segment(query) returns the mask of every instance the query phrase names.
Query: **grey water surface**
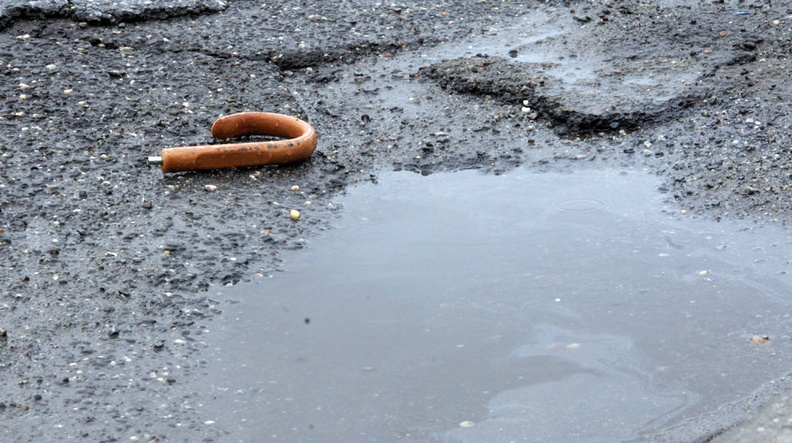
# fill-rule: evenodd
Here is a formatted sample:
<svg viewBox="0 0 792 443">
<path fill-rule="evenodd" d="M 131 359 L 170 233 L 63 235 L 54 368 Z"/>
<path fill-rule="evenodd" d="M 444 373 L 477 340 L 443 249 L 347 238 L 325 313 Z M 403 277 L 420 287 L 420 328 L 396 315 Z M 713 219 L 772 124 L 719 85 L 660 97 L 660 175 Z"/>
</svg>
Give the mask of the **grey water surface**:
<svg viewBox="0 0 792 443">
<path fill-rule="evenodd" d="M 584 171 L 546 174 L 519 168 L 499 177 L 471 171 L 423 176 L 406 172 L 382 174 L 377 185 L 358 186 L 338 201 L 345 208 L 336 228 L 285 258 L 285 272 L 218 292 L 224 315 L 213 321 L 207 374 L 213 399 L 203 411 L 234 440 L 335 441 L 599 441 L 642 440 L 663 429 L 717 414 L 722 406 L 740 401 L 792 368 L 790 339 L 792 287 L 789 231 L 692 220 L 674 215 L 678 210 L 664 202 L 657 177 L 638 171 Z M 770 336 L 769 346 L 752 344 L 753 335 Z"/>
</svg>

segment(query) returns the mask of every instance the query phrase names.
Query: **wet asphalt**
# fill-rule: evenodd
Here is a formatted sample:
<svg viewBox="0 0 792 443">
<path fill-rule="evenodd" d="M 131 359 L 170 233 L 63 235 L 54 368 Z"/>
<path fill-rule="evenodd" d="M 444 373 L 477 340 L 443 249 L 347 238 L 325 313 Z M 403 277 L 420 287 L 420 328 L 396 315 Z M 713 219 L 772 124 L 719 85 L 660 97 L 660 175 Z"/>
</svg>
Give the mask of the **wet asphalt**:
<svg viewBox="0 0 792 443">
<path fill-rule="evenodd" d="M 283 272 L 282 251 L 303 249 L 329 228 L 340 210 L 333 200 L 352 184 L 376 180 L 380 170 L 404 170 L 427 174 L 474 168 L 498 175 L 521 164 L 539 171 L 613 167 L 641 168 L 661 177 L 666 198 L 680 209 L 675 216 L 788 227 L 792 212 L 791 83 L 792 10 L 782 2 L 729 1 L 690 5 L 685 2 L 500 2 L 486 1 L 382 4 L 368 1 L 319 2 L 185 1 L 41 1 L 5 1 L 0 8 L 0 303 L 0 436 L 11 441 L 75 438 L 94 440 L 222 440 L 224 432 L 202 416 L 202 350 L 211 345 L 211 322 L 223 309 L 206 291 Z M 165 147 L 211 143 L 209 128 L 217 116 L 244 111 L 280 112 L 307 119 L 319 132 L 319 146 L 311 159 L 301 164 L 166 175 L 144 161 Z M 769 381 L 762 394 L 738 404 L 745 418 L 767 403 L 767 411 L 725 437 L 783 441 L 790 409 L 784 380 Z M 676 440 L 706 440 L 713 436 L 691 427 Z M 289 216 L 294 208 L 302 212 L 299 222 Z"/>
</svg>

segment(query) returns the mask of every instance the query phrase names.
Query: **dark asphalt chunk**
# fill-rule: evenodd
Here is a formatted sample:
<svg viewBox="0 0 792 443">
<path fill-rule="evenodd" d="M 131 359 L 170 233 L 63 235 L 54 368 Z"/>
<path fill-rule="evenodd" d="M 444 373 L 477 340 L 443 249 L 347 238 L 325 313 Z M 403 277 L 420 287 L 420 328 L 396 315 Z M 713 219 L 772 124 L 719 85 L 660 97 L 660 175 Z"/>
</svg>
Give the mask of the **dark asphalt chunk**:
<svg viewBox="0 0 792 443">
<path fill-rule="evenodd" d="M 0 30 L 17 20 L 44 19 L 60 17 L 91 24 L 102 24 L 157 19 L 164 19 L 187 15 L 195 15 L 210 12 L 216 12 L 224 10 L 228 5 L 227 0 L 160 0 L 156 1 L 146 0 L 35 0 L 31 1 L 19 0 L 6 0 L 0 7 Z"/>
</svg>

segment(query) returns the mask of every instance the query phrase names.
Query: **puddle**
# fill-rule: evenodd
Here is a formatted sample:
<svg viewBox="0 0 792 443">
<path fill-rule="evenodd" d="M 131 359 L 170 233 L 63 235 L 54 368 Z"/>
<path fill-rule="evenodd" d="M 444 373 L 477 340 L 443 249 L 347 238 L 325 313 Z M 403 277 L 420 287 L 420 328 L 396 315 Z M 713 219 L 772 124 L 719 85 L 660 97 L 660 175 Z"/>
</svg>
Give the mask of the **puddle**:
<svg viewBox="0 0 792 443">
<path fill-rule="evenodd" d="M 346 208 L 335 229 L 312 241 L 309 248 L 286 256 L 285 272 L 251 283 L 223 289 L 217 296 L 224 314 L 210 325 L 213 349 L 208 352 L 208 391 L 203 413 L 236 440 L 249 441 L 278 437 L 288 441 L 392 441 L 397 439 L 443 441 L 614 441 L 645 438 L 647 434 L 718 410 L 719 406 L 742 399 L 792 368 L 790 337 L 790 234 L 780 230 L 745 230 L 736 225 L 677 220 L 667 213 L 657 178 L 640 172 L 537 173 L 518 169 L 500 177 L 473 171 L 425 176 L 408 173 L 383 173 L 379 184 L 355 187 L 340 202 Z M 771 336 L 770 344 L 762 347 L 750 343 L 754 334 Z"/>
</svg>

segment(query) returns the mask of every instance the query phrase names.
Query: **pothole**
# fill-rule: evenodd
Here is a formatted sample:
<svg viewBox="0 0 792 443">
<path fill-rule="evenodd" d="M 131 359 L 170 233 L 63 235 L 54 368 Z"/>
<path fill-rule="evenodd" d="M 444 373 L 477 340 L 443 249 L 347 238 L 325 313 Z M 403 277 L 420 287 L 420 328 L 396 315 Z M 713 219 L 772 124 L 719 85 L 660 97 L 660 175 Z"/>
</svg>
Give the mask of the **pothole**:
<svg viewBox="0 0 792 443">
<path fill-rule="evenodd" d="M 431 56 L 432 64 L 421 69 L 422 76 L 435 80 L 440 86 L 459 92 L 491 97 L 519 107 L 533 119 L 545 119 L 562 133 L 584 133 L 629 130 L 672 118 L 705 98 L 706 94 L 697 82 L 711 75 L 723 64 L 733 63 L 743 55 L 740 51 L 722 50 L 716 51 L 694 48 L 688 54 L 655 52 L 649 53 L 644 46 L 613 48 L 613 52 L 602 52 L 608 45 L 609 34 L 592 22 L 582 24 L 578 17 L 565 11 L 549 9 L 527 15 L 511 25 L 492 31 L 489 35 L 461 43 L 445 45 L 443 54 L 457 54 L 456 58 L 444 60 Z"/>
<path fill-rule="evenodd" d="M 382 174 L 378 185 L 355 187 L 340 202 L 346 210 L 335 229 L 285 261 L 286 271 L 251 284 L 241 284 L 218 293 L 225 315 L 214 322 L 207 372 L 213 400 L 205 405 L 204 414 L 242 441 L 269 434 L 300 441 L 414 439 L 452 441 L 494 441 L 529 438 L 543 441 L 602 440 L 617 441 L 638 438 L 681 423 L 694 423 L 700 436 L 736 419 L 718 407 L 747 398 L 765 382 L 785 374 L 792 363 L 789 327 L 790 291 L 789 232 L 673 218 L 658 191 L 658 178 L 636 171 L 579 171 L 571 174 L 539 173 L 518 169 L 502 176 L 488 176 L 472 171 L 424 176 L 407 173 Z M 770 337 L 758 347 L 753 336 Z"/>
</svg>

